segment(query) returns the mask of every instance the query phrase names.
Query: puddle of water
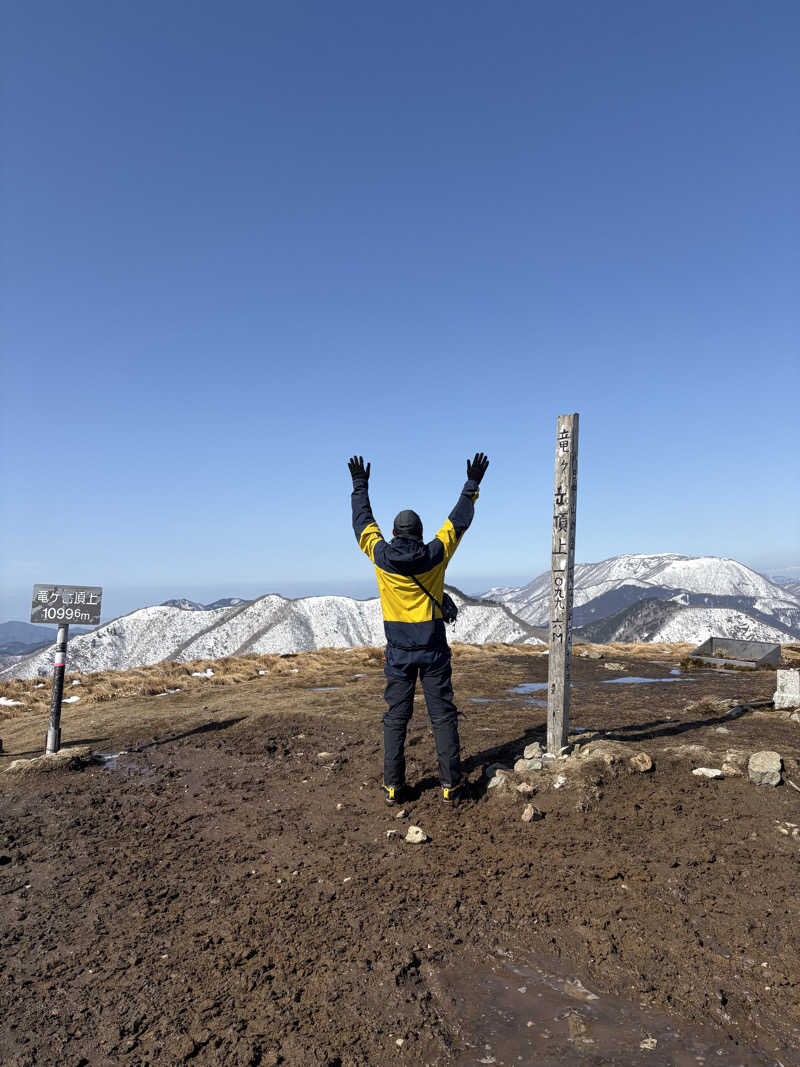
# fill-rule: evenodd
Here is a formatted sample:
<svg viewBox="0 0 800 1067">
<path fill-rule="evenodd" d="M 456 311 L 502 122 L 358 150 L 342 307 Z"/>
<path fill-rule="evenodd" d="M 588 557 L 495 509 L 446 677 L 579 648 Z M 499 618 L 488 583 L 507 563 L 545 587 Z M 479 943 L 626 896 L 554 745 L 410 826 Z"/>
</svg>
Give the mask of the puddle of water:
<svg viewBox="0 0 800 1067">
<path fill-rule="evenodd" d="M 319 692 L 330 691 L 337 691 L 342 688 L 334 685 L 329 687 L 310 687 L 308 691 L 315 691 Z"/>
<path fill-rule="evenodd" d="M 136 760 L 136 753 L 123 750 L 117 753 L 94 753 L 94 758 L 105 768 L 112 771 L 126 771 L 130 773 L 137 773 L 145 777 L 154 777 L 154 770 L 145 763 Z"/>
<path fill-rule="evenodd" d="M 94 755 L 96 759 L 111 769 L 116 769 L 119 758 L 128 754 L 127 750 L 123 750 L 117 753 L 95 753 Z"/>
<path fill-rule="evenodd" d="M 522 683 L 515 687 L 507 689 L 506 692 L 515 693 L 520 693 L 525 694 L 541 690 L 547 688 L 547 682 L 536 683 L 532 683 Z"/>
<path fill-rule="evenodd" d="M 469 702 L 477 704 L 488 704 L 506 702 L 515 703 L 515 698 L 505 697 L 507 698 L 497 698 L 493 699 L 487 698 L 470 698 Z M 533 698 L 529 698 L 525 703 L 542 707 L 547 707 L 547 702 Z M 506 690 L 510 692 L 513 690 Z"/>
<path fill-rule="evenodd" d="M 618 684 L 633 683 L 637 684 L 644 683 L 662 683 L 682 681 L 693 681 L 697 679 L 690 677 L 667 677 L 659 678 L 628 676 L 623 677 L 606 679 L 603 684 Z"/>
<path fill-rule="evenodd" d="M 489 958 L 483 968 L 463 969 L 443 977 L 448 995 L 455 998 L 459 1027 L 468 1048 L 455 1054 L 454 1064 L 494 1063 L 499 1065 L 534 1064 L 538 1067 L 576 1067 L 587 1064 L 627 1067 L 700 1067 L 711 1062 L 729 1067 L 769 1067 L 800 1064 L 789 1052 L 780 1053 L 778 1060 L 766 1053 L 743 1049 L 724 1034 L 707 1028 L 685 1026 L 678 1020 L 640 1008 L 638 1004 L 590 990 L 576 977 L 558 973 L 558 965 L 539 956 L 535 964 L 525 965 L 506 959 Z"/>
</svg>

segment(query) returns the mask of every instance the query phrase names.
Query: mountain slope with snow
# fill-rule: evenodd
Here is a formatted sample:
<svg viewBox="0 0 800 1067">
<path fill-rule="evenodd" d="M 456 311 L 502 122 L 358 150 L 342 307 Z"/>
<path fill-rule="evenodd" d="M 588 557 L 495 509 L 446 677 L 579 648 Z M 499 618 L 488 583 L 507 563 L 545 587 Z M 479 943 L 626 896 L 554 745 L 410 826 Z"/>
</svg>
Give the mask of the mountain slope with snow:
<svg viewBox="0 0 800 1067">
<path fill-rule="evenodd" d="M 677 554 L 639 555 L 618 556 L 595 564 L 576 564 L 573 618 L 576 627 L 607 618 L 644 599 L 674 600 L 686 607 L 725 609 L 751 617 L 754 623 L 785 633 L 784 642 L 800 635 L 800 600 L 789 591 L 735 560 L 715 557 L 689 557 Z M 532 625 L 545 625 L 549 617 L 550 573 L 546 572 L 524 587 L 492 589 L 483 595 L 485 599 L 505 604 L 517 615 Z"/>
<path fill-rule="evenodd" d="M 768 641 L 779 643 L 792 642 L 792 635 L 744 612 L 728 607 L 710 607 L 688 606 L 676 601 L 668 601 L 646 598 L 618 612 L 611 617 L 591 622 L 576 629 L 575 640 L 598 643 L 625 642 L 701 643 L 711 636 L 741 640 Z"/>
<path fill-rule="evenodd" d="M 219 657 L 249 653 L 282 653 L 333 647 L 385 644 L 379 599 L 361 600 L 340 596 L 319 596 L 290 600 L 272 593 L 256 600 L 221 608 L 176 607 L 165 605 L 143 608 L 105 624 L 68 644 L 68 670 L 85 672 L 109 669 L 128 669 L 161 661 Z M 484 603 L 448 586 L 448 590 L 460 609 L 455 627 L 448 627 L 448 639 L 468 643 L 495 642 L 541 644 L 528 625 L 514 616 L 505 606 Z M 0 677 L 31 678 L 51 673 L 53 658 L 53 645 L 1 672 Z"/>
<path fill-rule="evenodd" d="M 781 576 L 774 576 L 770 579 L 783 591 L 800 600 L 800 581 L 795 579 Z"/>
<path fill-rule="evenodd" d="M 698 645 L 710 637 L 722 637 L 745 641 L 755 641 L 774 642 L 778 644 L 792 642 L 793 635 L 757 620 L 745 613 L 724 607 L 687 607 L 664 622 L 654 630 L 648 640 L 667 643 L 686 642 Z"/>
</svg>

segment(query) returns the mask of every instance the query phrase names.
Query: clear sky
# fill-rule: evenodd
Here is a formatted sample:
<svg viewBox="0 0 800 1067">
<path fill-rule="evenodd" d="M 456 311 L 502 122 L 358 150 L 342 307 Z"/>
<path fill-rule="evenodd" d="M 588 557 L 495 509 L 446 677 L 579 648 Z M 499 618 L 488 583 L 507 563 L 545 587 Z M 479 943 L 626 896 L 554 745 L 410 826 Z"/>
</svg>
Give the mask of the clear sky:
<svg viewBox="0 0 800 1067">
<path fill-rule="evenodd" d="M 106 617 L 169 596 L 342 591 L 368 595 L 375 585 L 350 528 L 348 455 L 371 459 L 373 508 L 386 531 L 399 508 L 415 507 L 431 537 L 457 499 L 469 454 L 484 449 L 492 458 L 473 525 L 448 573 L 467 592 L 527 580 L 548 566 L 555 415 L 578 410 L 582 419 L 576 558 L 590 562 L 628 551 L 728 555 L 768 572 L 800 573 L 798 225 L 800 5 L 793 0 L 760 2 L 443 3 L 56 2 L 5 5 L 2 57 L 4 84 L 0 618 L 25 618 L 34 581 L 99 584 L 106 588 Z"/>
</svg>

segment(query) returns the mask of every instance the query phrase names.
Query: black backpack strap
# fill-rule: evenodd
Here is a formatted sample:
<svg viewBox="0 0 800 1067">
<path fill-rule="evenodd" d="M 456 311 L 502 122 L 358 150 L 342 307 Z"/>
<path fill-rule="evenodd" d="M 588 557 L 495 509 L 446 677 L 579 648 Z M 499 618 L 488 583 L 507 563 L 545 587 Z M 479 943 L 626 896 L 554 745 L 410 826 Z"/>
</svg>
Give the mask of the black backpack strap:
<svg viewBox="0 0 800 1067">
<path fill-rule="evenodd" d="M 416 577 L 414 574 L 409 575 L 417 585 L 431 600 L 435 606 L 439 608 L 443 618 L 444 616 L 444 610 L 442 605 Z"/>
</svg>

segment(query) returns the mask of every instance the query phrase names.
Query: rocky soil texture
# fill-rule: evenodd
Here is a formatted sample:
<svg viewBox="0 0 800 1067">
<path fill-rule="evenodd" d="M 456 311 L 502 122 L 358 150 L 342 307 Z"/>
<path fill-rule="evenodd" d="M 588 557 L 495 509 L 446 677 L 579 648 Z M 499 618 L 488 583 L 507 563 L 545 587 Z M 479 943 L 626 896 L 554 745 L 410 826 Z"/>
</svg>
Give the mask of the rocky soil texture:
<svg viewBox="0 0 800 1067">
<path fill-rule="evenodd" d="M 421 700 L 408 741 L 410 796 L 401 813 L 385 807 L 380 796 L 382 684 L 380 653 L 354 649 L 332 654 L 324 677 L 317 659 L 298 654 L 290 668 L 225 687 L 197 681 L 193 690 L 67 707 L 64 714 L 65 755 L 55 761 L 27 762 L 40 754 L 47 718 L 40 710 L 0 721 L 4 750 L 0 760 L 0 899 L 3 903 L 0 1062 L 6 1067 L 52 1064 L 345 1065 L 521 1062 L 666 1064 L 703 1029 L 720 1063 L 800 1064 L 800 905 L 797 894 L 800 828 L 800 723 L 771 706 L 775 672 L 678 674 L 678 655 L 665 649 L 575 658 L 571 747 L 562 760 L 543 759 L 546 658 L 533 647 L 461 649 L 453 665 L 469 791 L 457 813 L 441 810 L 432 738 Z M 626 1052 L 606 1057 L 590 999 L 596 994 L 660 1016 L 673 1035 L 669 1053 L 661 1031 L 637 1029 Z M 575 1007 L 544 1026 L 531 976 L 545 972 L 572 976 L 561 985 Z M 505 1007 L 503 1048 L 483 1028 L 500 966 L 516 968 L 513 995 Z M 774 757 L 754 761 L 764 784 L 751 778 L 751 757 L 760 751 L 780 757 L 776 785 Z"/>
</svg>

